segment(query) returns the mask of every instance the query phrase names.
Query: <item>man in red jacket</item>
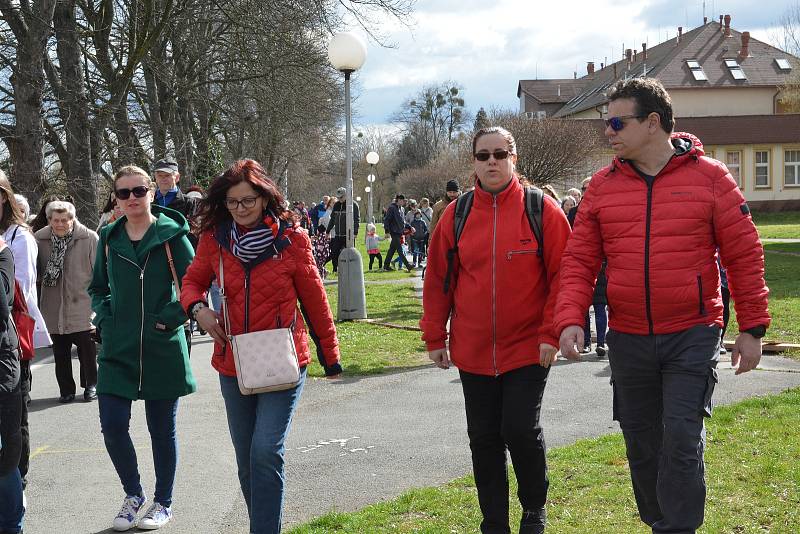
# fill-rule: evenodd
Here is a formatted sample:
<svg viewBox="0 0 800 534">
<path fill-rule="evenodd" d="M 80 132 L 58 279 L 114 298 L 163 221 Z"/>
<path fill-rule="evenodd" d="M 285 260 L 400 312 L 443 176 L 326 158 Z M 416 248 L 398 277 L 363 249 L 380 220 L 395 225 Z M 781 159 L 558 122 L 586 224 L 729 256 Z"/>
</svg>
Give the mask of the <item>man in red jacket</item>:
<svg viewBox="0 0 800 534">
<path fill-rule="evenodd" d="M 726 269 L 741 331 L 731 358 L 739 375 L 756 367 L 760 360 L 761 340 L 769 323 L 762 247 L 741 191 L 723 164 L 704 156 L 701 142 L 689 134 L 671 134 L 674 124 L 670 97 L 656 79 L 637 78 L 618 83 L 610 92 L 606 134 L 618 158 L 594 175 L 579 210 L 573 233 L 561 262 L 561 284 L 554 323 L 560 333 L 561 354 L 578 360 L 576 344 L 582 341 L 583 314 L 591 300 L 594 282 L 603 257 L 607 257 L 607 294 L 611 329 L 608 335 L 614 402 L 614 419 L 619 421 L 625 440 L 634 492 L 641 519 L 656 533 L 692 533 L 702 524 L 706 492 L 703 454 L 705 442 L 704 416 L 710 416 L 722 320 L 719 272 L 716 262 L 716 246 Z"/>
</svg>

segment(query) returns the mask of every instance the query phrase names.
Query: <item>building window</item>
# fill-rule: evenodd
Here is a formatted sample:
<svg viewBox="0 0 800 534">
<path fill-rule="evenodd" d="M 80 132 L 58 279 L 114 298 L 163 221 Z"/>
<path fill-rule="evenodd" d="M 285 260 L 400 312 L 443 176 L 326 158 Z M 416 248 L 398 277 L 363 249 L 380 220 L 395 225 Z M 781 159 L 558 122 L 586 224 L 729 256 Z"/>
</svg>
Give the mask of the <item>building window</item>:
<svg viewBox="0 0 800 534">
<path fill-rule="evenodd" d="M 754 152 L 755 164 L 755 171 L 754 184 L 756 188 L 769 187 L 770 183 L 770 152 L 766 150 L 758 150 Z"/>
<path fill-rule="evenodd" d="M 730 173 L 740 188 L 743 186 L 741 175 L 741 163 L 742 151 L 726 151 L 726 165 Z"/>
<path fill-rule="evenodd" d="M 699 62 L 695 59 L 687 59 L 686 62 L 687 66 L 690 70 L 695 81 L 707 81 L 708 79 L 702 67 Z"/>
<path fill-rule="evenodd" d="M 784 154 L 784 168 L 785 172 L 784 177 L 784 184 L 787 186 L 795 186 L 800 185 L 800 150 L 786 150 Z"/>
</svg>

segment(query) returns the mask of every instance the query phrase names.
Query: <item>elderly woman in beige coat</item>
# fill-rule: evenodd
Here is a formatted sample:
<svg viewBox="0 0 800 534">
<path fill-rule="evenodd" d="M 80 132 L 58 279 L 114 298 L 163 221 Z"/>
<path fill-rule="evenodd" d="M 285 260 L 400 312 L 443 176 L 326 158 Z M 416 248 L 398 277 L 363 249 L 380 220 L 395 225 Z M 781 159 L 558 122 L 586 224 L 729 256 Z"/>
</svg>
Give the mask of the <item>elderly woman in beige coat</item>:
<svg viewBox="0 0 800 534">
<path fill-rule="evenodd" d="M 53 342 L 56 376 L 60 392 L 59 402 L 70 403 L 75 399 L 76 387 L 72 372 L 71 354 L 72 346 L 76 345 L 80 364 L 80 384 L 84 389 L 84 401 L 96 400 L 97 367 L 96 348 L 93 336 L 91 301 L 87 289 L 92 277 L 92 272 L 98 240 L 98 235 L 77 221 L 73 204 L 62 201 L 55 201 L 48 204 L 46 210 L 48 225 L 35 233 L 38 245 L 37 273 L 41 285 L 40 307 Z"/>
</svg>

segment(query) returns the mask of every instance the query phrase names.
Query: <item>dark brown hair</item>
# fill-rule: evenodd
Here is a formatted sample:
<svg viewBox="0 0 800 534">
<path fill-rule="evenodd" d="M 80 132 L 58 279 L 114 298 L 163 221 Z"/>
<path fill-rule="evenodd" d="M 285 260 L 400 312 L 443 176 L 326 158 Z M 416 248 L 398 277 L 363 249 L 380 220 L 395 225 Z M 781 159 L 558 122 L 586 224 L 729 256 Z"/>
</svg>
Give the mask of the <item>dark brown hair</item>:
<svg viewBox="0 0 800 534">
<path fill-rule="evenodd" d="M 200 203 L 198 218 L 201 222 L 201 231 L 213 230 L 219 225 L 232 219 L 231 215 L 225 204 L 227 193 L 230 188 L 244 182 L 248 183 L 266 202 L 266 208 L 284 221 L 293 222 L 294 213 L 284 209 L 285 199 L 266 171 L 257 161 L 250 159 L 243 159 L 235 162 L 227 169 L 213 180 L 207 191 L 207 195 Z"/>
<path fill-rule="evenodd" d="M 491 127 L 480 128 L 474 135 L 472 143 L 472 151 L 474 156 L 478 139 L 486 135 L 499 134 L 505 139 L 508 144 L 509 151 L 513 154 L 517 153 L 515 140 L 512 134 L 504 128 L 496 126 Z"/>
<path fill-rule="evenodd" d="M 661 127 L 667 134 L 672 133 L 674 126 L 674 120 L 671 99 L 661 82 L 654 78 L 633 78 L 626 80 L 620 80 L 608 91 L 607 96 L 610 102 L 622 99 L 629 99 L 634 101 L 636 105 L 635 115 L 644 116 L 638 119 L 640 123 L 651 113 L 659 114 Z"/>
<path fill-rule="evenodd" d="M 0 187 L 5 197 L 2 207 L 2 218 L 0 218 L 0 230 L 6 231 L 13 223 L 21 226 L 28 226 L 24 214 L 15 197 L 13 189 L 10 182 L 4 172 L 0 169 Z"/>
</svg>

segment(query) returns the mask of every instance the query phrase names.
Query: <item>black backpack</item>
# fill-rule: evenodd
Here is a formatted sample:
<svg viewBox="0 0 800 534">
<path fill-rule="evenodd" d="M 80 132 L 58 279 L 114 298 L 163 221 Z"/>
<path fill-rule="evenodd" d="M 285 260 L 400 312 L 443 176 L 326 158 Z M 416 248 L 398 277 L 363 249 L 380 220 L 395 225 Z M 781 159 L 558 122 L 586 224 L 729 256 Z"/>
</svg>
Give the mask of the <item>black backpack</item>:
<svg viewBox="0 0 800 534">
<path fill-rule="evenodd" d="M 473 202 L 474 191 L 470 191 L 459 196 L 456 202 L 454 218 L 454 246 L 447 251 L 447 271 L 444 279 L 443 290 L 445 294 L 449 291 L 450 284 L 453 268 L 453 261 L 458 252 L 458 242 L 462 233 Z M 542 217 L 544 198 L 542 190 L 529 185 L 525 190 L 525 211 L 532 231 L 537 243 L 537 256 L 543 260 L 543 229 Z"/>
</svg>

